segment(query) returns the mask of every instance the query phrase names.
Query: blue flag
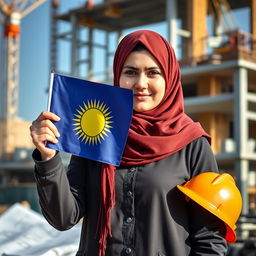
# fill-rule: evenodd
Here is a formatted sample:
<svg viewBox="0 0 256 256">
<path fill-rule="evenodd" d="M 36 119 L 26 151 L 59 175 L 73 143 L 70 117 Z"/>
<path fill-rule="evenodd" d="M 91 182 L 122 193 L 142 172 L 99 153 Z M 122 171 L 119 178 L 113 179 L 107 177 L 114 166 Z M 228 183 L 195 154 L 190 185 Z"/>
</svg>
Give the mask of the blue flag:
<svg viewBox="0 0 256 256">
<path fill-rule="evenodd" d="M 47 147 L 72 154 L 101 162 L 119 166 L 126 142 L 131 121 L 133 108 L 133 97 L 132 90 L 112 86 L 61 75 L 57 74 L 52 74 L 49 96 L 48 109 L 52 112 L 59 116 L 62 119 L 55 124 L 60 134 L 57 145 L 47 141 Z"/>
</svg>

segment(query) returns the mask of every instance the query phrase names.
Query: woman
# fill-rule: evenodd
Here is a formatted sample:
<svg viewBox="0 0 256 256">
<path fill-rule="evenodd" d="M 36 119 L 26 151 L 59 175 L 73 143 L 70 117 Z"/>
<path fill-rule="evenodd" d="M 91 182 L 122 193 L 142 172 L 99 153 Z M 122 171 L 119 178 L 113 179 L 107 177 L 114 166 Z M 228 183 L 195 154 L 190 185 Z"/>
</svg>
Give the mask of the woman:
<svg viewBox="0 0 256 256">
<path fill-rule="evenodd" d="M 37 148 L 33 154 L 36 166 L 35 173 L 42 211 L 49 223 L 59 230 L 69 229 L 84 217 L 79 250 L 77 255 L 105 255 L 109 256 L 124 255 L 154 256 L 219 255 L 226 255 L 227 247 L 225 239 L 225 226 L 221 221 L 192 202 L 187 202 L 176 187 L 202 172 L 210 171 L 219 172 L 209 144 L 210 138 L 198 123 L 193 122 L 184 112 L 183 99 L 179 66 L 173 50 L 167 41 L 160 35 L 152 31 L 142 30 L 130 34 L 123 38 L 118 47 L 114 59 L 114 85 L 133 90 L 134 98 L 134 111 L 127 142 L 120 166 L 115 167 L 78 157 L 72 156 L 66 175 L 58 153 L 44 146 L 46 140 L 56 142 L 59 135 L 57 130 L 51 121 L 59 121 L 58 117 L 52 113 L 44 112 L 34 121 L 31 127 L 31 135 L 34 143 Z"/>
</svg>

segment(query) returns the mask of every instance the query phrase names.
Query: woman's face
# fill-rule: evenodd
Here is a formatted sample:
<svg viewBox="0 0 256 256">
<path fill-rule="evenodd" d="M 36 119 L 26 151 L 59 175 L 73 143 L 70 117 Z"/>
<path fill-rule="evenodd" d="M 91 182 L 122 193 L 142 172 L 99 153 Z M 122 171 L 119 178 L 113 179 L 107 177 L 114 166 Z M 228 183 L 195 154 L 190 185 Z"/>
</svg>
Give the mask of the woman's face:
<svg viewBox="0 0 256 256">
<path fill-rule="evenodd" d="M 161 67 L 155 58 L 146 50 L 136 51 L 130 53 L 127 58 L 123 66 L 120 77 L 119 82 L 120 87 L 125 88 L 132 89 L 133 91 L 134 102 L 133 109 L 138 112 L 142 112 L 150 110 L 156 107 L 160 103 L 164 96 L 166 84 Z"/>
</svg>

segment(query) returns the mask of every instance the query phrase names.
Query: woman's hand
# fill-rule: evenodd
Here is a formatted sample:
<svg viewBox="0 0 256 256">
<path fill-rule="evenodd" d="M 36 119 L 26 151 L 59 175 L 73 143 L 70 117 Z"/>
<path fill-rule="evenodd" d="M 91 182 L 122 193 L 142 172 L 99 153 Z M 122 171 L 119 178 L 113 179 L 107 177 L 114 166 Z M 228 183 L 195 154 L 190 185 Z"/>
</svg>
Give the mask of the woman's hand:
<svg viewBox="0 0 256 256">
<path fill-rule="evenodd" d="M 55 156 L 56 152 L 56 150 L 50 149 L 45 146 L 46 141 L 48 141 L 52 143 L 57 143 L 58 141 L 56 137 L 59 137 L 60 135 L 56 127 L 52 122 L 53 121 L 59 121 L 60 119 L 58 116 L 51 112 L 45 111 L 43 111 L 38 117 L 37 119 L 33 121 L 31 126 L 30 127 L 30 134 L 32 138 L 33 143 L 38 150 L 40 151 L 42 160 L 46 160 L 50 159 Z"/>
</svg>

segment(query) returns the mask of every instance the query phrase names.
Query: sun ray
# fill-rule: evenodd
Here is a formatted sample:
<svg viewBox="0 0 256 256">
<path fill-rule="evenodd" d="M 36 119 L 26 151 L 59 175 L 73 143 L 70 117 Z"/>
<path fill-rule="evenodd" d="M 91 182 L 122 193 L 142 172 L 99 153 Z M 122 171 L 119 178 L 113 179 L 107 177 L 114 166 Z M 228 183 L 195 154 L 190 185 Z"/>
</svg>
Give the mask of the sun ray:
<svg viewBox="0 0 256 256">
<path fill-rule="evenodd" d="M 83 132 L 82 131 L 82 130 L 81 129 L 74 134 L 77 135 Z"/>
<path fill-rule="evenodd" d="M 108 112 L 104 115 L 107 117 L 112 113 L 110 112 Z"/>
<path fill-rule="evenodd" d="M 102 111 L 104 115 L 108 110 L 110 108 L 106 108 L 108 109 L 105 109 Z"/>
<path fill-rule="evenodd" d="M 86 136 L 85 141 L 85 143 L 88 143 L 88 141 L 90 145 L 90 141 L 88 136 Z"/>
<path fill-rule="evenodd" d="M 98 143 L 101 143 L 101 139 L 100 136 L 97 136 L 96 139 Z"/>
<path fill-rule="evenodd" d="M 102 131 L 102 135 L 103 133 L 106 137 L 107 136 L 109 135 L 104 131 Z"/>
<path fill-rule="evenodd" d="M 79 106 L 83 113 L 85 112 L 85 111 L 82 106 Z"/>
<path fill-rule="evenodd" d="M 84 136 L 83 135 L 85 134 L 81 133 L 78 138 L 78 139 L 82 137 Z M 83 142 L 83 137 L 82 139 Z"/>
<path fill-rule="evenodd" d="M 87 105 L 90 110 L 91 106 L 90 101 L 88 99 L 87 104 Z"/>
<path fill-rule="evenodd" d="M 100 137 L 103 139 L 101 140 L 105 140 L 104 136 L 103 136 L 101 132 Z"/>
<path fill-rule="evenodd" d="M 83 103 L 85 111 L 89 110 L 88 109 L 88 107 L 85 103 L 84 101 Z"/>
<path fill-rule="evenodd" d="M 99 109 L 100 103 L 99 99 L 97 102 L 96 108 Z"/>
<path fill-rule="evenodd" d="M 78 110 L 77 111 L 82 117 L 83 114 L 84 113 Z"/>
<path fill-rule="evenodd" d="M 74 114 L 74 116 L 80 119 L 81 117 L 81 115 Z"/>
</svg>

